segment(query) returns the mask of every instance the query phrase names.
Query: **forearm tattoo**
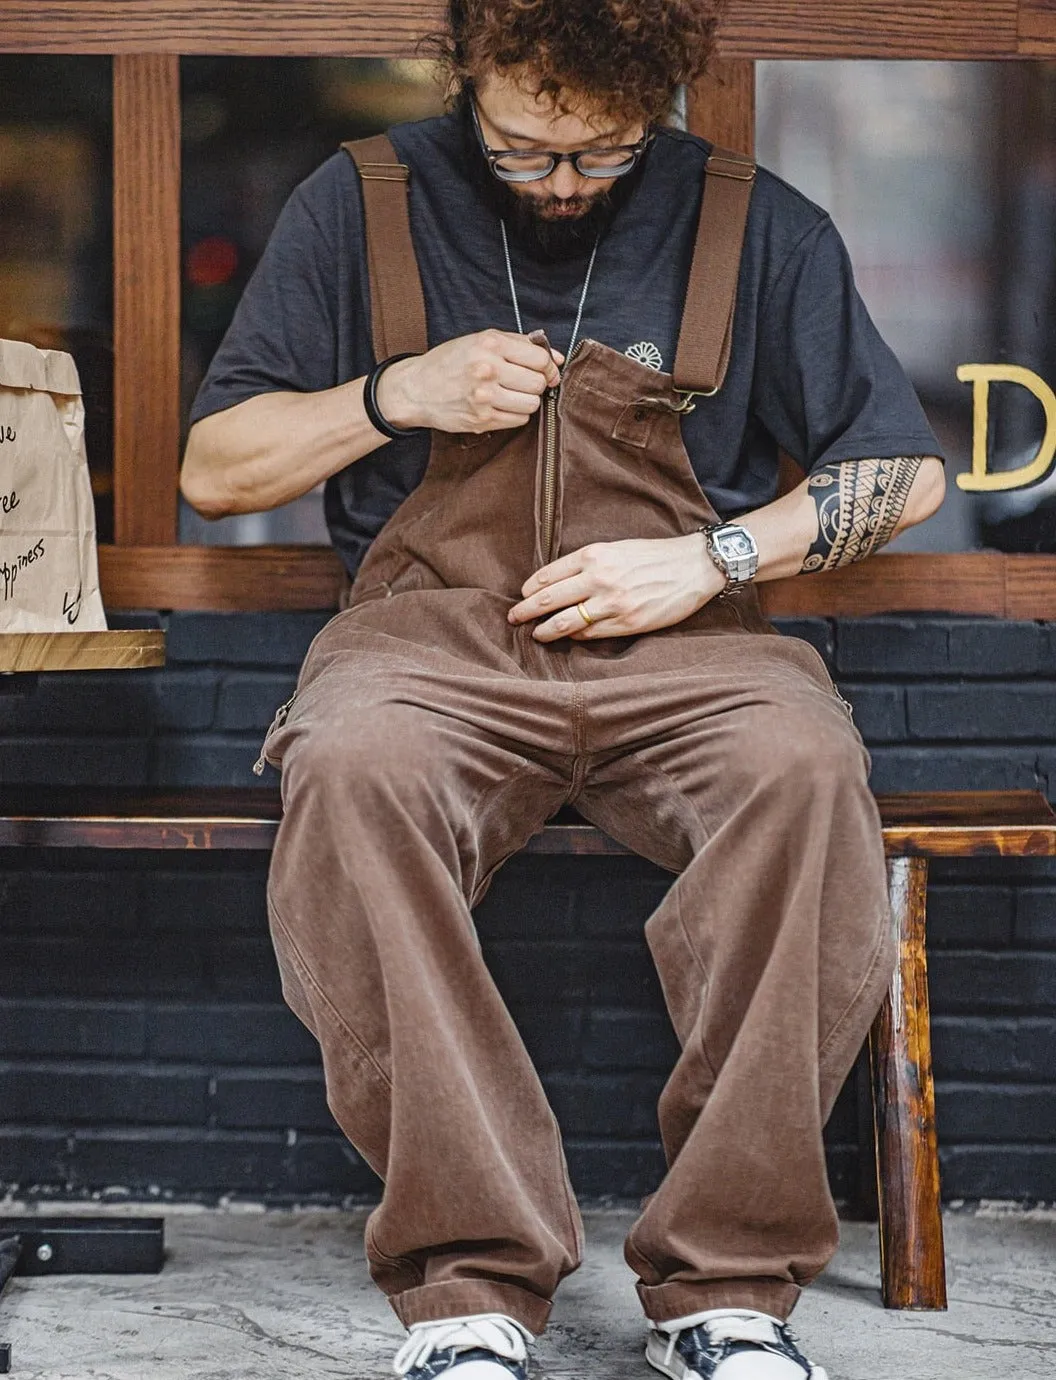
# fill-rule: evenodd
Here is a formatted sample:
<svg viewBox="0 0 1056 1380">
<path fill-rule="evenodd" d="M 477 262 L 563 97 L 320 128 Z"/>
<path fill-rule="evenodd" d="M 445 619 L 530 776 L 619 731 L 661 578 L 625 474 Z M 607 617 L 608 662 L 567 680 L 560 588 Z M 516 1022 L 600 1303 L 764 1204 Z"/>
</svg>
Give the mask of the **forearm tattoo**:
<svg viewBox="0 0 1056 1380">
<path fill-rule="evenodd" d="M 819 532 L 801 567 L 801 574 L 831 569 L 864 559 L 889 541 L 903 513 L 914 480 L 925 456 L 838 461 L 824 466 L 808 477 L 808 490 L 816 506 Z"/>
</svg>

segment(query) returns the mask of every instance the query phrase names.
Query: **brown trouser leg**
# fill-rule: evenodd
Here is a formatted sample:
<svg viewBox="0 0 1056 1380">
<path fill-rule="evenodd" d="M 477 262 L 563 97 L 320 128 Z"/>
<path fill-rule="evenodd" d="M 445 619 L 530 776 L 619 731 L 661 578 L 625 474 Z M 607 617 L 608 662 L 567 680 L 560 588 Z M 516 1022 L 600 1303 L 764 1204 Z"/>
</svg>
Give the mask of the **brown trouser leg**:
<svg viewBox="0 0 1056 1380">
<path fill-rule="evenodd" d="M 362 641 L 350 656 L 326 633 L 293 714 L 270 747 L 283 758 L 284 815 L 268 885 L 273 932 L 288 1001 L 321 1041 L 330 1105 L 343 1129 L 385 1181 L 384 1198 L 367 1225 L 369 1267 L 404 1323 L 476 1311 L 504 1311 L 540 1331 L 558 1281 L 578 1264 L 582 1240 L 555 1123 L 527 1054 L 481 960 L 469 912 L 493 869 L 552 813 L 574 782 L 586 782 L 577 804 L 592 820 L 680 876 L 645 929 L 684 1052 L 660 1100 L 661 1129 L 671 1170 L 629 1236 L 627 1251 L 647 1314 L 659 1321 L 722 1303 L 755 1306 L 783 1316 L 836 1247 L 836 1221 L 826 1178 L 821 1127 L 886 988 L 892 962 L 879 821 L 865 782 L 867 757 L 814 652 L 791 639 L 725 634 L 651 652 L 683 663 L 669 670 L 577 654 L 556 680 L 527 676 L 514 660 L 476 648 L 486 667 L 420 646 L 389 654 L 399 640 L 345 631 Z"/>
<path fill-rule="evenodd" d="M 827 1178 L 822 1129 L 889 984 L 894 962 L 879 815 L 867 784 L 868 756 L 819 658 L 808 645 L 788 638 L 723 636 L 694 664 L 667 678 L 632 677 L 588 687 L 587 731 L 624 743 L 650 724 L 650 740 L 592 772 L 577 808 L 623 843 L 681 873 L 645 929 L 683 1052 L 659 1101 L 660 1125 L 669 1171 L 628 1236 L 626 1251 L 646 1314 L 660 1322 L 712 1307 L 751 1306 L 783 1318 L 837 1248 L 838 1226 Z"/>
<path fill-rule="evenodd" d="M 537 685 L 501 670 L 491 674 L 445 655 L 404 645 L 404 656 L 377 651 L 382 640 L 337 624 L 317 641 L 312 671 L 285 726 L 269 739 L 269 753 L 282 758 L 284 811 L 269 876 L 269 912 L 286 1000 L 321 1042 L 329 1104 L 341 1128 L 385 1183 L 383 1200 L 367 1222 L 366 1247 L 371 1274 L 405 1324 L 475 1312 L 502 1311 L 541 1332 L 559 1279 L 579 1265 L 582 1244 L 580 1216 L 570 1189 L 558 1127 L 526 1050 L 482 959 L 470 911 L 495 866 L 540 827 L 567 794 L 571 758 L 567 724 L 570 687 Z M 514 745 L 515 733 L 529 742 L 534 761 Z"/>
</svg>

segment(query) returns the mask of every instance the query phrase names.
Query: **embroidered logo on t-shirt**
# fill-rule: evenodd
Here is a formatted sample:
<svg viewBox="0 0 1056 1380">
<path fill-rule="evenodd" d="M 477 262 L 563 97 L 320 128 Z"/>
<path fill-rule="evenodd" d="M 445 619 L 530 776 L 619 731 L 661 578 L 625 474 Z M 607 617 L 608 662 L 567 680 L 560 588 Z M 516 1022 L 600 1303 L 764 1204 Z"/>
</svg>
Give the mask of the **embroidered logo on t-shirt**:
<svg viewBox="0 0 1056 1380">
<path fill-rule="evenodd" d="M 646 341 L 640 341 L 628 347 L 625 351 L 626 356 L 651 368 L 658 371 L 662 368 L 662 357 L 660 351 L 653 343 Z"/>
</svg>

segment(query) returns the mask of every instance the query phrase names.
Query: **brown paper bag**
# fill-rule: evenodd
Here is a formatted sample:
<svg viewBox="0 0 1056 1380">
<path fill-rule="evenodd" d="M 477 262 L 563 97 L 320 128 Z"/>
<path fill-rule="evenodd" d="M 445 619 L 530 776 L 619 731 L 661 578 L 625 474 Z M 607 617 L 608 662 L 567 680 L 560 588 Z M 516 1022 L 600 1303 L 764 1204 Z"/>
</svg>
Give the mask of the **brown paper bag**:
<svg viewBox="0 0 1056 1380">
<path fill-rule="evenodd" d="M 0 633 L 102 631 L 107 627 L 99 589 L 93 504 L 84 445 L 84 410 L 76 365 L 69 354 L 53 350 L 41 350 L 25 342 L 0 339 Z"/>
</svg>

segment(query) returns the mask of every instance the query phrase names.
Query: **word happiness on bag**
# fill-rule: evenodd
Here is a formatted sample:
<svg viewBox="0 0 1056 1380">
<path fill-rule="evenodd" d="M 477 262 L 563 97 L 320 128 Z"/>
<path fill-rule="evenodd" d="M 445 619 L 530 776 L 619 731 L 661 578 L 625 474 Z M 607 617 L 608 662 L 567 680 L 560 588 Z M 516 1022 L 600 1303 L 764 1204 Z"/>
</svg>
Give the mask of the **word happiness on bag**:
<svg viewBox="0 0 1056 1380">
<path fill-rule="evenodd" d="M 15 557 L 12 563 L 0 562 L 0 600 L 5 601 L 13 597 L 18 573 L 45 555 L 45 540 L 42 536 L 31 548 Z"/>
</svg>

